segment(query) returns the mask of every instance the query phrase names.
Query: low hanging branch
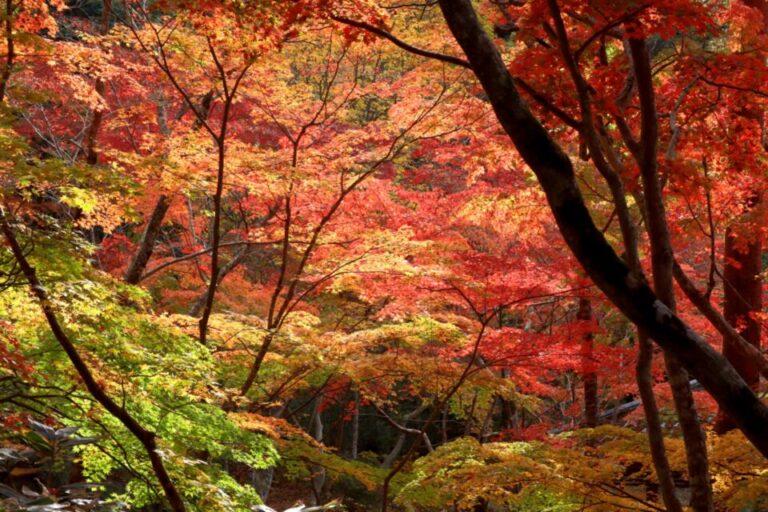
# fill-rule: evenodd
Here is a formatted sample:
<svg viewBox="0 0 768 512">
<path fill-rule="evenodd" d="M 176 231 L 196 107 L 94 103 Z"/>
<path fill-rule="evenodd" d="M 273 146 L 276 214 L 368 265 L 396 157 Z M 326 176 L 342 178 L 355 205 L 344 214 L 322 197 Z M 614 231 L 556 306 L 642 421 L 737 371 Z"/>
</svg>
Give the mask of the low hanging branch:
<svg viewBox="0 0 768 512">
<path fill-rule="evenodd" d="M 424 441 L 429 441 L 426 432 L 451 399 L 465 383 L 479 357 L 480 346 L 489 323 L 494 317 L 498 309 L 489 316 L 482 318 L 480 328 L 473 343 L 469 359 L 459 377 L 441 399 L 436 401 L 430 414 L 427 418 L 415 439 L 406 453 L 401 459 L 390 471 L 385 478 L 382 486 L 381 497 L 381 512 L 387 512 L 389 504 L 389 490 L 392 479 L 403 470 Z"/>
<path fill-rule="evenodd" d="M 60 324 L 47 293 L 38 278 L 16 238 L 12 228 L 8 221 L 4 207 L 0 207 L 0 229 L 17 263 L 28 283 L 31 291 L 37 300 L 52 333 L 66 354 L 91 395 L 97 402 L 122 423 L 125 427 L 143 446 L 151 463 L 154 472 L 163 490 L 173 512 L 186 512 L 185 504 L 168 473 L 161 456 L 157 450 L 157 438 L 155 433 L 146 429 L 123 407 L 117 404 L 101 387 L 88 366 L 82 358 L 74 344 Z"/>
</svg>

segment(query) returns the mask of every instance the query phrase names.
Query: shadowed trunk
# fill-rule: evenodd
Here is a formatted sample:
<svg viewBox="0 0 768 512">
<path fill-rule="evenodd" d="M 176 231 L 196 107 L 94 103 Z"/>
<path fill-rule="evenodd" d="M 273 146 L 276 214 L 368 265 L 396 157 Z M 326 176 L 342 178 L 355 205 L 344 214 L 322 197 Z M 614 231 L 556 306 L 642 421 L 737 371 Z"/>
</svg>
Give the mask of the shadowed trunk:
<svg viewBox="0 0 768 512">
<path fill-rule="evenodd" d="M 760 311 L 762 306 L 762 284 L 760 278 L 762 263 L 762 246 L 761 239 L 751 240 L 740 248 L 730 227 L 726 231 L 725 245 L 724 284 L 724 316 L 730 325 L 736 327 L 744 340 L 759 350 L 761 345 L 760 324 L 749 315 L 751 311 Z M 748 357 L 738 346 L 733 337 L 725 336 L 723 342 L 723 354 L 752 388 L 756 389 L 759 383 L 760 368 L 755 358 Z M 744 4 L 761 12 L 763 23 L 760 35 L 768 34 L 768 0 L 743 0 Z M 718 413 L 715 429 L 717 433 L 723 433 L 736 427 L 736 423 L 722 407 Z M 763 108 L 757 107 L 745 108 L 744 116 L 758 121 L 765 131 L 765 113 Z M 755 209 L 762 200 L 761 194 L 756 190 L 749 202 L 750 209 Z M 764 141 L 763 148 L 768 150 L 768 146 Z M 761 51 L 761 58 L 765 58 L 765 54 Z"/>
<path fill-rule="evenodd" d="M 160 195 L 143 232 L 139 245 L 129 266 L 124 275 L 123 279 L 130 284 L 136 284 L 140 281 L 141 277 L 154 250 L 155 243 L 161 227 L 163 219 L 170 205 L 170 199 L 165 195 Z"/>
<path fill-rule="evenodd" d="M 360 410 L 361 400 L 359 390 L 355 390 L 353 393 L 354 407 L 352 421 L 351 449 L 350 451 L 352 460 L 357 460 L 358 456 L 359 438 L 359 428 Z"/>
<path fill-rule="evenodd" d="M 636 376 L 638 388 L 644 409 L 649 445 L 664 504 L 669 512 L 682 512 L 682 507 L 675 493 L 675 484 L 666 454 L 663 435 L 658 408 L 653 389 L 653 382 L 651 371 L 653 356 L 653 346 L 651 340 L 643 331 L 638 329 L 638 358 L 636 364 Z"/>
<path fill-rule="evenodd" d="M 629 45 L 636 78 L 641 109 L 640 172 L 642 182 L 647 228 L 650 240 L 654 290 L 660 300 L 674 313 L 676 309 L 673 272 L 674 258 L 667 222 L 661 183 L 658 171 L 658 127 L 656 106 L 651 67 L 650 56 L 644 39 L 629 39 Z M 709 473 L 706 442 L 697 414 L 687 371 L 683 367 L 677 355 L 669 350 L 665 350 L 664 359 L 671 389 L 684 441 L 692 495 L 690 506 L 697 512 L 712 512 L 714 508 Z"/>
<path fill-rule="evenodd" d="M 594 367 L 594 357 L 593 353 L 594 345 L 593 332 L 586 332 L 583 337 L 581 350 L 583 379 L 585 426 L 594 428 L 597 424 L 598 410 L 598 385 L 597 376 Z M 588 321 L 592 320 L 592 313 L 591 300 L 582 297 L 579 301 L 579 308 L 577 312 L 577 320 Z"/>
<path fill-rule="evenodd" d="M 326 479 L 326 471 L 324 467 L 312 464 L 311 467 L 312 474 L 311 481 L 315 504 L 313 505 L 320 505 L 323 500 L 323 490 Z M 322 421 L 322 411 L 321 409 L 323 398 L 322 394 L 316 398 L 310 423 L 310 427 L 312 430 L 312 437 L 322 444 L 324 436 L 324 425 Z"/>
<path fill-rule="evenodd" d="M 86 133 L 85 140 L 83 144 L 86 154 L 86 162 L 94 166 L 98 161 L 98 152 L 96 148 L 96 141 L 103 119 L 103 110 L 96 108 L 91 113 L 91 120 Z M 99 25 L 99 34 L 106 35 L 109 31 L 109 23 L 112 12 L 112 0 L 104 0 L 103 2 L 101 19 Z M 105 91 L 105 84 L 103 78 L 97 78 L 94 87 L 98 96 L 103 98 Z"/>
<path fill-rule="evenodd" d="M 750 441 L 764 456 L 768 456 L 768 410 L 725 358 L 714 350 L 704 339 L 692 330 L 659 300 L 642 277 L 632 273 L 614 251 L 592 220 L 576 181 L 571 161 L 531 112 L 517 91 L 514 81 L 494 44 L 486 33 L 469 0 L 439 0 L 440 7 L 451 31 L 466 55 L 471 67 L 484 89 L 502 126 L 508 134 L 521 156 L 537 177 L 565 241 L 593 281 L 624 314 L 637 325 L 644 328 L 657 343 L 677 357 L 683 365 L 733 418 Z"/>
<path fill-rule="evenodd" d="M 746 241 L 740 245 L 730 228 L 726 231 L 724 277 L 724 316 L 730 325 L 735 326 L 742 338 L 759 350 L 761 345 L 761 330 L 759 322 L 750 313 L 762 311 L 762 289 L 760 277 L 762 262 L 760 241 Z M 759 383 L 760 371 L 758 360 L 749 356 L 739 348 L 736 341 L 729 337 L 723 337 L 723 355 L 727 358 L 749 386 L 756 390 Z M 736 427 L 734 421 L 720 409 L 715 427 L 716 432 L 724 433 Z"/>
</svg>

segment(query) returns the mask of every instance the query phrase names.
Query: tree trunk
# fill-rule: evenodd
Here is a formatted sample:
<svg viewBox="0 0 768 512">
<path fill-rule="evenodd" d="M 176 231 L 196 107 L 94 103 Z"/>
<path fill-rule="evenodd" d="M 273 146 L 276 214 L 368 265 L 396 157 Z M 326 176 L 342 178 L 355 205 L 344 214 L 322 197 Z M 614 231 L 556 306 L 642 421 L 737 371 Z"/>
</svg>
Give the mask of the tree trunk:
<svg viewBox="0 0 768 512">
<path fill-rule="evenodd" d="M 641 108 L 640 173 L 642 182 L 646 224 L 650 240 L 654 290 L 658 297 L 674 315 L 676 308 L 673 271 L 674 257 L 667 223 L 661 183 L 659 178 L 657 161 L 658 129 L 657 115 L 650 59 L 645 40 L 631 38 L 629 44 Z M 714 508 L 709 474 L 706 442 L 695 407 L 688 374 L 674 353 L 665 349 L 664 356 L 669 381 L 683 436 L 692 494 L 690 506 L 697 512 L 712 512 Z"/>
<path fill-rule="evenodd" d="M 593 333 L 591 331 L 584 334 L 581 350 L 582 364 L 582 372 L 584 399 L 584 411 L 585 417 L 584 424 L 588 427 L 593 427 L 597 426 L 598 413 L 598 384 L 593 353 L 594 345 Z M 585 322 L 592 320 L 592 312 L 591 301 L 587 298 L 581 298 L 579 301 L 579 308 L 577 312 L 577 319 Z"/>
<path fill-rule="evenodd" d="M 692 330 L 658 299 L 640 274 L 632 273 L 610 245 L 592 220 L 576 181 L 572 162 L 531 112 L 517 91 L 514 81 L 494 44 L 486 33 L 472 6 L 471 0 L 440 0 L 439 5 L 451 31 L 469 60 L 469 65 L 480 82 L 490 101 L 501 125 L 508 134 L 521 156 L 538 178 L 562 235 L 573 253 L 592 280 L 629 319 L 644 329 L 663 348 L 672 352 L 735 421 L 750 441 L 764 456 L 768 457 L 768 407 L 761 402 L 732 366 L 699 335 Z"/>
<path fill-rule="evenodd" d="M 760 238 L 747 242 L 746 247 L 740 248 L 729 227 L 726 231 L 725 245 L 724 284 L 724 315 L 729 324 L 737 328 L 743 339 L 760 350 L 760 324 L 749 315 L 751 311 L 760 311 L 762 306 L 762 284 L 760 278 L 762 263 L 762 246 Z M 732 337 L 725 336 L 723 342 L 723 354 L 751 388 L 756 389 L 759 383 L 759 367 L 755 360 L 747 357 L 738 347 Z M 744 4 L 759 11 L 763 18 L 762 35 L 768 34 L 768 0 L 743 0 Z M 723 433 L 736 427 L 735 421 L 721 408 L 718 413 L 715 429 L 717 433 Z M 763 107 L 745 108 L 744 116 L 759 121 L 765 131 L 765 113 Z M 756 190 L 749 200 L 751 209 L 756 208 L 762 200 L 760 192 Z M 764 52 L 760 52 L 760 57 L 765 58 Z M 764 143 L 764 149 L 768 149 Z"/>
<path fill-rule="evenodd" d="M 323 489 L 326 477 L 326 471 L 322 466 L 316 465 L 311 465 L 312 475 L 311 481 L 314 497 L 315 505 L 320 505 L 323 500 Z M 321 393 L 315 400 L 315 405 L 313 410 L 312 419 L 310 427 L 313 428 L 313 434 L 314 439 L 321 443 L 323 442 L 324 432 L 324 426 L 322 420 L 322 412 L 320 408 L 324 397 Z"/>
<path fill-rule="evenodd" d="M 170 205 L 170 201 L 167 195 L 161 194 L 158 198 L 157 202 L 143 232 L 139 246 L 123 278 L 128 284 L 137 284 L 140 280 L 154 249 L 155 243 L 161 227 L 163 219 Z"/>
<path fill-rule="evenodd" d="M 726 231 L 725 248 L 724 283 L 724 316 L 730 325 L 734 326 L 744 339 L 759 350 L 761 345 L 761 332 L 760 323 L 750 315 L 753 312 L 762 310 L 762 289 L 760 277 L 762 262 L 760 241 L 749 241 L 740 246 L 731 228 Z M 730 337 L 723 337 L 723 354 L 751 388 L 757 389 L 760 375 L 758 361 L 747 356 Z M 724 433 L 736 427 L 734 421 L 720 409 L 714 430 L 719 433 Z"/>
<path fill-rule="evenodd" d="M 351 449 L 351 456 L 352 460 L 357 460 L 358 456 L 359 436 L 360 403 L 361 402 L 359 390 L 355 390 L 353 393 L 354 405 L 352 420 Z"/>
<path fill-rule="evenodd" d="M 389 454 L 385 458 L 379 466 L 383 468 L 388 468 L 392 466 L 397 458 L 400 454 L 404 446 L 406 439 L 406 435 L 402 432 L 398 437 L 395 444 Z"/>
<path fill-rule="evenodd" d="M 96 141 L 103 119 L 103 110 L 96 108 L 91 111 L 91 118 L 90 123 L 86 131 L 85 140 L 82 145 L 85 149 L 86 153 L 86 162 L 91 165 L 97 164 L 98 160 L 98 152 L 96 148 Z M 112 0 L 103 0 L 101 19 L 99 25 L 99 35 L 106 35 L 109 31 L 109 23 L 112 12 Z M 105 91 L 105 84 L 103 78 L 97 78 L 94 87 L 98 96 L 103 98 Z"/>
<path fill-rule="evenodd" d="M 694 403 L 688 372 L 684 369 L 677 357 L 669 352 L 665 351 L 664 358 L 670 385 L 684 441 L 690 481 L 691 493 L 690 505 L 695 512 L 714 512 L 712 490 L 709 473 L 706 440 L 701 427 Z"/>
<path fill-rule="evenodd" d="M 245 245 L 241 250 L 237 252 L 227 264 L 223 266 L 218 274 L 217 281 L 217 286 L 220 285 L 224 278 L 240 264 L 246 257 L 249 251 L 249 246 Z M 207 290 L 198 296 L 196 300 L 189 309 L 188 314 L 190 316 L 196 317 L 200 315 L 205 305 L 208 294 Z"/>
<path fill-rule="evenodd" d="M 638 357 L 636 365 L 636 378 L 645 414 L 650 449 L 655 470 L 659 483 L 663 501 L 668 512 L 682 512 L 682 507 L 675 493 L 675 484 L 666 454 L 662 429 L 657 405 L 653 389 L 653 381 L 651 375 L 651 370 L 653 355 L 653 347 L 650 339 L 642 330 L 638 330 Z"/>
<path fill-rule="evenodd" d="M 66 354 L 89 393 L 101 406 L 121 423 L 143 446 L 155 474 L 164 492 L 170 506 L 174 512 L 186 512 L 186 506 L 181 496 L 165 466 L 165 462 L 158 451 L 157 436 L 154 432 L 146 429 L 120 404 L 110 397 L 99 382 L 60 323 L 45 288 L 38 279 L 35 268 L 31 266 L 24 251 L 16 239 L 12 229 L 6 218 L 4 209 L 0 205 L 0 228 L 13 255 L 28 283 L 31 291 L 35 297 L 47 321 L 52 334 Z"/>
</svg>

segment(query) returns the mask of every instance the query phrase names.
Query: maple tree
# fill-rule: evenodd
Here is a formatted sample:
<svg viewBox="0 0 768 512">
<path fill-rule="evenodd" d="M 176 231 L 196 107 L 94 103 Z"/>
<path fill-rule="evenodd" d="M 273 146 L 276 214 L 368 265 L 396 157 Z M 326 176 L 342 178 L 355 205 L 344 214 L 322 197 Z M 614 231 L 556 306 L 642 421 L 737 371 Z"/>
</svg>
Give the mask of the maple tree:
<svg viewBox="0 0 768 512">
<path fill-rule="evenodd" d="M 689 0 L 631 2 L 544 0 L 403 2 L 366 0 L 275 2 L 120 1 L 54 2 L 10 0 L 1 7 L 4 53 L 0 63 L 0 414 L 0 508 L 11 510 L 253 510 L 261 502 L 285 508 L 297 497 L 326 509 L 373 510 L 760 510 L 768 505 L 768 418 L 763 385 L 768 369 L 761 347 L 766 128 L 768 5 L 761 0 L 706 3 Z"/>
</svg>

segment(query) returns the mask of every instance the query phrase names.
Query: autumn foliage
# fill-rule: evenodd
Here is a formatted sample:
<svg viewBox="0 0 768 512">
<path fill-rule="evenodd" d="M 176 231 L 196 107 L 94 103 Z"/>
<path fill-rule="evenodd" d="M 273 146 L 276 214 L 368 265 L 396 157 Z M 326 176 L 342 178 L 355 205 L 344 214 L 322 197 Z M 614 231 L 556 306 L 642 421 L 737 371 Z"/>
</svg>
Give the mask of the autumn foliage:
<svg viewBox="0 0 768 512">
<path fill-rule="evenodd" d="M 0 511 L 248 511 L 263 503 L 283 509 L 297 502 L 350 510 L 456 511 L 629 510 L 759 511 L 768 508 L 768 408 L 763 399 L 768 367 L 761 348 L 766 200 L 768 4 L 763 1 L 448 0 L 413 2 L 361 0 L 235 1 L 8 0 L 0 5 L 0 420 Z"/>
</svg>

